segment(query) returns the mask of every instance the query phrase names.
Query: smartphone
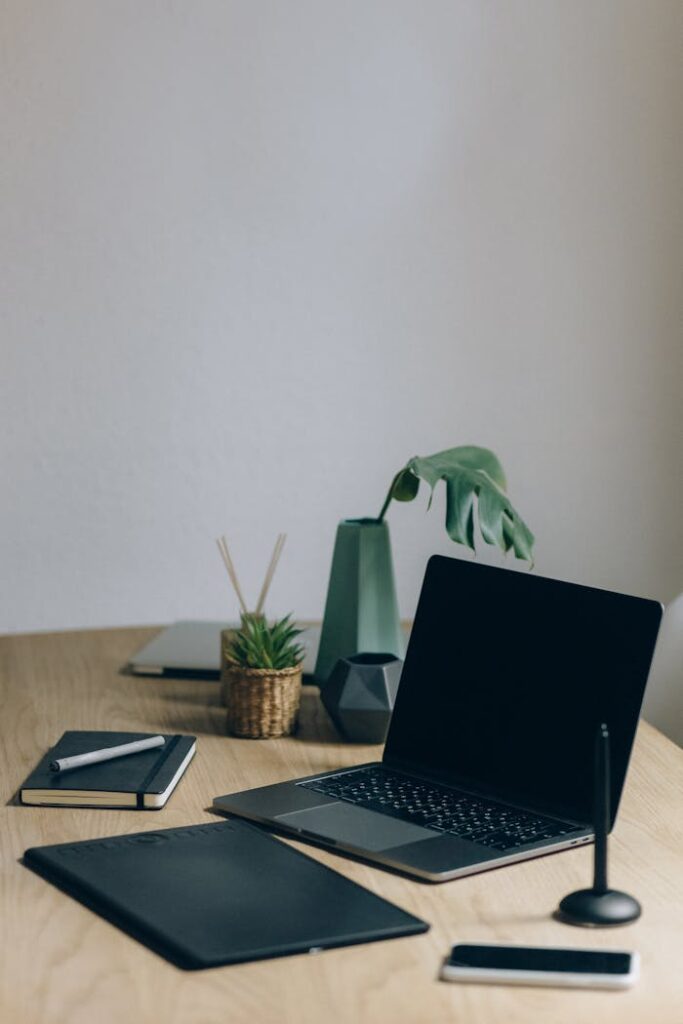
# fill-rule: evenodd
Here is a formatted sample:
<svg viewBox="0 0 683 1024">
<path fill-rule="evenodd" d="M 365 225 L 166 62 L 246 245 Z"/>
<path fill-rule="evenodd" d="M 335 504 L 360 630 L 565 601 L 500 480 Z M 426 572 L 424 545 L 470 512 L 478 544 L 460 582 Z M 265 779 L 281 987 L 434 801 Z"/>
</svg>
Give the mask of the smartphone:
<svg viewBox="0 0 683 1024">
<path fill-rule="evenodd" d="M 454 946 L 441 971 L 443 980 L 488 983 L 621 989 L 629 987 L 637 981 L 639 974 L 639 955 L 633 952 L 593 950 L 572 948 L 534 947 L 473 944 L 460 944 Z"/>
</svg>

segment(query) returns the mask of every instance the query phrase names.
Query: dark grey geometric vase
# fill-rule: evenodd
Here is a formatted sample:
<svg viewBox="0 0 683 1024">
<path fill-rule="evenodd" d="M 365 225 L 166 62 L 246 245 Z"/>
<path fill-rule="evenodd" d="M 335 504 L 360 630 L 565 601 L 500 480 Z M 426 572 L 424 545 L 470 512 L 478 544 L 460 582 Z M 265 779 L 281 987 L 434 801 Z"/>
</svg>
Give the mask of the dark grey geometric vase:
<svg viewBox="0 0 683 1024">
<path fill-rule="evenodd" d="M 367 743 L 382 743 L 386 738 L 404 661 L 390 653 L 360 653 L 349 657 L 338 660 L 328 679 L 321 687 L 321 697 L 324 705 L 338 729 L 349 740 Z"/>
</svg>

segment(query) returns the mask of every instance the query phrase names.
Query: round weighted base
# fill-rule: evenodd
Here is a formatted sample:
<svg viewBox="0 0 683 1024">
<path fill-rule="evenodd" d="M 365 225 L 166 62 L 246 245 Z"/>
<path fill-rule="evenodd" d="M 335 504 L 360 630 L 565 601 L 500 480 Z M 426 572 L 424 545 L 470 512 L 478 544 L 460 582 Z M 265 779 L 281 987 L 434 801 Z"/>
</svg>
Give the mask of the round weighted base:
<svg viewBox="0 0 683 1024">
<path fill-rule="evenodd" d="M 585 889 L 571 893 L 562 900 L 555 916 L 562 922 L 579 926 L 594 927 L 617 926 L 636 920 L 641 914 L 640 904 L 628 894 L 613 889 L 601 893 L 593 889 Z"/>
</svg>

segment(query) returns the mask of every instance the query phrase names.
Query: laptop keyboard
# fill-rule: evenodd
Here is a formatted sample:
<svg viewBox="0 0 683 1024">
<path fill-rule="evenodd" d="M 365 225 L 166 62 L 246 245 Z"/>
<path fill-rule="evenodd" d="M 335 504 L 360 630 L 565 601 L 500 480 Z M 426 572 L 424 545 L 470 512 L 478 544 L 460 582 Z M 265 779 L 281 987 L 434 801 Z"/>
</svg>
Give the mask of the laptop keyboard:
<svg viewBox="0 0 683 1024">
<path fill-rule="evenodd" d="M 578 830 L 575 826 L 540 816 L 482 798 L 399 774 L 381 767 L 370 767 L 298 784 L 304 788 L 440 832 L 454 835 L 500 851 L 510 850 L 546 839 L 557 838 Z"/>
</svg>

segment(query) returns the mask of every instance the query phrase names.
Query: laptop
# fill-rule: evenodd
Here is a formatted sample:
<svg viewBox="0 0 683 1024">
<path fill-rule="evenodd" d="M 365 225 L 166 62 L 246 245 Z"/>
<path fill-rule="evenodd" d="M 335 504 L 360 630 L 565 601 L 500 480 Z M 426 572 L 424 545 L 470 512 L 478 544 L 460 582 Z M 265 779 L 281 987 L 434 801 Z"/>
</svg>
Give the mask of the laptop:
<svg viewBox="0 0 683 1024">
<path fill-rule="evenodd" d="M 622 791 L 662 612 L 659 602 L 462 560 L 433 555 L 427 567 L 382 760 L 215 798 L 213 808 L 427 881 L 438 882 L 584 844 L 592 840 L 594 741 L 598 724 L 607 723 L 611 739 L 611 823 L 613 827 Z"/>
<path fill-rule="evenodd" d="M 211 679 L 218 679 L 220 675 L 220 643 L 221 631 L 226 628 L 239 628 L 239 624 L 216 621 L 180 620 L 162 630 L 131 658 L 127 668 L 134 674 Z M 304 675 L 313 675 L 319 642 L 320 626 L 304 627 L 299 640 L 305 651 L 303 670 Z"/>
</svg>

